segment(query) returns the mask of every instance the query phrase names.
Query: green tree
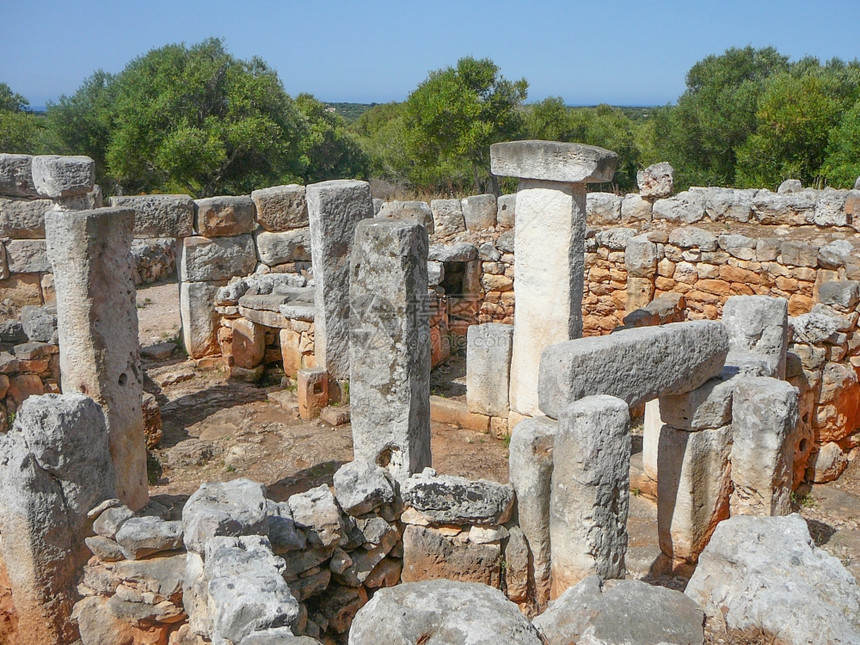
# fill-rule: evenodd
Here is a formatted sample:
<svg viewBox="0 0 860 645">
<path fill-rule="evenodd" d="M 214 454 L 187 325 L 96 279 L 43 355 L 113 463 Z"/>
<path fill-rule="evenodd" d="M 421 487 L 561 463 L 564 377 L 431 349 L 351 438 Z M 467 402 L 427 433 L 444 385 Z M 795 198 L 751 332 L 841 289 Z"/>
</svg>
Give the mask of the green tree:
<svg viewBox="0 0 860 645">
<path fill-rule="evenodd" d="M 52 106 L 49 113 L 64 146 L 74 152 L 90 154 L 104 167 L 104 175 L 124 192 L 186 192 L 200 197 L 221 193 L 242 194 L 259 187 L 299 179 L 302 168 L 299 139 L 304 121 L 276 75 L 259 57 L 244 62 L 229 55 L 220 39 L 209 39 L 193 46 L 168 45 L 135 59 L 115 78 L 97 71 L 73 97 L 63 97 L 57 106 Z"/>
<path fill-rule="evenodd" d="M 838 126 L 830 130 L 823 171 L 829 183 L 835 186 L 851 188 L 860 175 L 860 100 L 858 100 L 851 109 L 844 113 Z"/>
<path fill-rule="evenodd" d="M 738 160 L 737 183 L 747 186 L 775 186 L 787 178 L 798 178 L 807 186 L 818 181 L 831 129 L 838 123 L 841 107 L 835 88 L 836 79 L 812 70 L 798 77 L 788 72 L 782 73 L 770 80 L 759 102 L 757 113 L 758 128 L 737 151 Z"/>
<path fill-rule="evenodd" d="M 683 187 L 693 184 L 706 185 L 730 185 L 734 183 L 737 161 L 736 151 L 756 129 L 758 101 L 764 91 L 767 79 L 774 74 L 789 70 L 788 59 L 773 48 L 755 49 L 749 46 L 743 49 L 731 48 L 719 56 L 712 55 L 696 63 L 687 74 L 686 81 L 687 88 L 673 108 L 656 114 L 653 123 L 653 140 L 656 145 L 655 156 L 672 163 L 676 170 L 676 185 Z"/>
<path fill-rule="evenodd" d="M 22 96 L 16 93 L 5 83 L 0 83 L 0 152 L 26 154 L 37 152 L 39 137 L 42 129 L 37 117 L 30 112 L 28 101 Z"/>
<path fill-rule="evenodd" d="M 348 130 L 343 119 L 309 94 L 302 93 L 296 97 L 295 104 L 303 119 L 301 130 L 301 174 L 305 183 L 310 183 L 337 178 L 367 177 L 369 160 L 357 141 Z"/>
<path fill-rule="evenodd" d="M 496 179 L 489 173 L 489 146 L 493 143 L 514 138 L 521 131 L 522 117 L 520 107 L 527 94 L 527 80 L 509 81 L 499 75 L 499 68 L 490 60 L 467 57 L 459 60 L 456 66 L 432 72 L 407 98 L 404 108 L 404 117 L 407 152 L 418 161 L 413 171 L 415 183 L 443 185 L 447 177 L 449 186 L 456 182 L 465 184 L 470 175 L 473 190 L 480 190 L 489 185 L 495 193 L 499 191 Z"/>
<path fill-rule="evenodd" d="M 406 128 L 404 118 L 404 104 L 392 102 L 375 106 L 361 115 L 353 125 L 352 129 L 369 160 L 371 176 L 389 181 L 401 186 L 409 184 L 414 174 L 415 160 L 406 150 Z"/>
</svg>

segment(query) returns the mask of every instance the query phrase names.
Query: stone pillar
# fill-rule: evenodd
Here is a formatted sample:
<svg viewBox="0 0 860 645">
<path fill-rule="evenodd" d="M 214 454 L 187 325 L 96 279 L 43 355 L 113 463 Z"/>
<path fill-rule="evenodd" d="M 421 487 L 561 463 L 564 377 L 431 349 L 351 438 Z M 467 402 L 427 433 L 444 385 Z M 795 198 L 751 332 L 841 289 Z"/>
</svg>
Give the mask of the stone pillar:
<svg viewBox="0 0 860 645">
<path fill-rule="evenodd" d="M 509 381 L 513 330 L 513 326 L 495 323 L 470 326 L 467 333 L 466 394 L 469 412 L 490 416 L 507 418 L 509 410 Z"/>
<path fill-rule="evenodd" d="M 351 313 L 349 323 L 350 404 L 355 457 L 386 467 L 400 480 L 431 465 L 430 432 L 430 342 L 427 273 L 428 238 L 425 228 L 413 220 L 390 220 L 378 218 L 361 222 L 357 225 L 348 278 Z"/>
<path fill-rule="evenodd" d="M 582 306 L 586 220 L 586 183 L 611 181 L 618 155 L 601 148 L 572 143 L 537 141 L 518 141 L 491 145 L 491 169 L 495 175 L 519 177 L 520 181 L 516 198 L 515 235 L 515 260 L 516 299 L 510 394 L 512 410 L 520 414 L 533 416 L 538 414 L 537 377 L 541 351 L 549 345 L 579 337 L 582 333 Z"/>
<path fill-rule="evenodd" d="M 723 307 L 722 321 L 729 334 L 730 353 L 725 362 L 729 365 L 742 366 L 755 356 L 763 359 L 768 369 L 767 376 L 781 379 L 785 379 L 786 355 L 788 340 L 788 301 L 784 298 L 761 296 L 735 296 L 727 299 Z M 755 364 L 761 364 L 761 360 L 757 360 Z"/>
<path fill-rule="evenodd" d="M 362 219 L 373 218 L 374 213 L 370 189 L 368 182 L 352 180 L 335 180 L 309 185 L 306 192 L 311 236 L 311 249 L 315 288 L 315 351 L 317 366 L 326 368 L 333 380 L 349 379 L 349 264 L 356 226 Z"/>
<path fill-rule="evenodd" d="M 735 488 L 731 496 L 731 515 L 788 515 L 791 511 L 791 500 L 794 445 L 793 437 L 797 421 L 798 390 L 787 382 L 765 377 L 740 379 L 734 390 L 733 413 L 732 480 Z"/>
<path fill-rule="evenodd" d="M 660 415 L 659 399 L 653 399 L 650 401 L 646 402 L 643 423 L 643 446 L 642 451 L 643 471 L 645 476 L 652 481 L 656 482 L 658 478 L 658 451 L 660 431 L 663 424 Z"/>
<path fill-rule="evenodd" d="M 547 606 L 550 598 L 551 547 L 550 542 L 550 502 L 552 486 L 553 458 L 553 448 L 554 438 L 558 431 L 558 423 L 546 417 L 527 418 L 519 423 L 512 434 L 509 449 L 509 478 L 516 492 L 518 523 L 527 541 L 531 555 L 532 569 L 529 576 L 535 601 L 539 610 Z"/>
<path fill-rule="evenodd" d="M 133 509 L 141 508 L 148 500 L 144 422 L 142 410 L 143 376 L 139 361 L 138 325 L 132 259 L 130 252 L 134 215 L 132 209 L 104 208 L 95 210 L 72 212 L 51 211 L 46 214 L 46 233 L 49 258 L 54 269 L 62 383 L 62 391 L 68 394 L 79 392 L 93 398 L 103 409 L 110 440 L 110 450 L 116 473 L 117 494 L 124 503 Z"/>
<path fill-rule="evenodd" d="M 629 473 L 631 446 L 629 408 L 625 402 L 614 397 L 599 395 L 584 398 L 571 404 L 562 411 L 553 450 L 553 466 L 549 521 L 552 550 L 551 577 L 551 598 L 556 599 L 567 589 L 590 575 L 598 575 L 601 579 L 620 578 L 625 575 L 625 556 L 627 548 L 627 519 L 629 503 Z"/>
<path fill-rule="evenodd" d="M 81 569 L 90 556 L 83 542 L 91 524 L 87 519 L 87 511 L 115 494 L 115 480 L 103 412 L 93 400 L 80 394 L 50 395 L 28 397 L 19 409 L 12 430 L 0 436 L 0 523 L 2 552 L 7 568 L 17 620 L 18 643 L 72 643 L 79 637 L 70 619 Z"/>
</svg>

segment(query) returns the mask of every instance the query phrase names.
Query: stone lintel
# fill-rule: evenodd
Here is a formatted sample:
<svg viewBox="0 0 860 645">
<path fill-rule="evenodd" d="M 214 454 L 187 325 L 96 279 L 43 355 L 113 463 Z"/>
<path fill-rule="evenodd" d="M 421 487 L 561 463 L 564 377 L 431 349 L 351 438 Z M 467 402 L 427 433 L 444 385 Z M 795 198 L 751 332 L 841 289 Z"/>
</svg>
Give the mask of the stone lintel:
<svg viewBox="0 0 860 645">
<path fill-rule="evenodd" d="M 534 140 L 495 143 L 490 146 L 491 172 L 496 175 L 538 180 L 571 183 L 595 183 L 608 182 L 612 180 L 618 159 L 617 153 L 602 148 L 576 143 L 569 143 Z"/>
</svg>

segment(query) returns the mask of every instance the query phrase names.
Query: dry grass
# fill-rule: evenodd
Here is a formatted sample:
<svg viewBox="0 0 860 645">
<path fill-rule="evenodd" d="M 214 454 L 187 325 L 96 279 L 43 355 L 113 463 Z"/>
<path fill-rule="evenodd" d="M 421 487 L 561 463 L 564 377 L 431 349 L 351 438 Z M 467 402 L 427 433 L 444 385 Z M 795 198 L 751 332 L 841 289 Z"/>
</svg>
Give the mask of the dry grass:
<svg viewBox="0 0 860 645">
<path fill-rule="evenodd" d="M 746 629 L 710 630 L 706 630 L 705 645 L 787 645 L 786 641 L 781 640 L 777 636 L 761 627 L 751 627 Z"/>
</svg>

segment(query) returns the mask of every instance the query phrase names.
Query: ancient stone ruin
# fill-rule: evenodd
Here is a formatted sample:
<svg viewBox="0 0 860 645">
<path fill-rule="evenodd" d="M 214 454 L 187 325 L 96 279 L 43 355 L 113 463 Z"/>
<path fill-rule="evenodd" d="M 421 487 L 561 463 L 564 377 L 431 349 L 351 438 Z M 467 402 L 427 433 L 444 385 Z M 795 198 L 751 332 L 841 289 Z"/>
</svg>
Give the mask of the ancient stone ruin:
<svg viewBox="0 0 860 645">
<path fill-rule="evenodd" d="M 642 171 L 637 195 L 586 193 L 586 183 L 610 181 L 617 157 L 612 152 L 579 144 L 529 141 L 493 145 L 492 172 L 520 179 L 516 196 L 375 203 L 365 181 L 339 180 L 200 200 L 174 195 L 114 197 L 104 209 L 88 158 L 0 155 L 0 224 L 3 228 L 0 298 L 21 316 L 0 326 L 4 433 L 0 434 L 0 531 L 13 643 L 272 645 L 276 643 L 703 643 L 714 624 L 742 630 L 761 627 L 788 643 L 860 643 L 860 588 L 850 571 L 814 543 L 806 523 L 792 511 L 792 496 L 802 485 L 836 479 L 858 450 L 860 273 L 854 232 L 858 191 L 692 189 L 673 197 L 671 168 L 665 163 Z M 149 414 L 138 342 L 135 284 L 152 271 L 159 249 L 178 278 L 183 340 L 191 361 L 228 370 L 234 379 L 255 381 L 274 363 L 295 382 L 301 419 L 323 415 L 351 425 L 354 457 L 323 484 L 277 499 L 262 484 L 243 478 L 205 483 L 176 508 L 147 502 L 145 425 Z M 453 423 L 509 439 L 509 484 L 434 470 L 430 420 Z M 684 579 L 685 592 L 629 576 L 631 491 L 655 499 L 658 552 L 651 573 Z M 430 396 L 431 368 L 465 350 L 465 401 Z M 634 450 L 633 420 L 643 415 L 640 453 Z"/>
</svg>

